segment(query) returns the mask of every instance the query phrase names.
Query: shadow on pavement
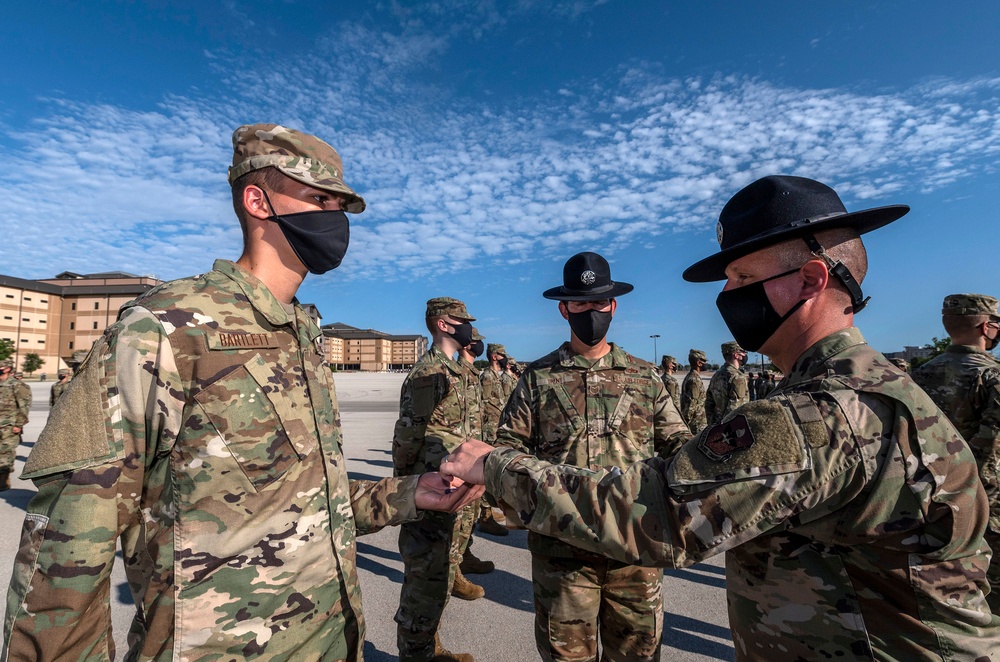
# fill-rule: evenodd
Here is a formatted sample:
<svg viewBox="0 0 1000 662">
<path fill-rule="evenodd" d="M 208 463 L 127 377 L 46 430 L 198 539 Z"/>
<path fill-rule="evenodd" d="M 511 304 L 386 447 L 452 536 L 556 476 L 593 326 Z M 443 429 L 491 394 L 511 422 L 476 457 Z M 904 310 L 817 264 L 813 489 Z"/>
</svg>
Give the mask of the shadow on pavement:
<svg viewBox="0 0 1000 662">
<path fill-rule="evenodd" d="M 396 654 L 392 653 L 383 652 L 376 649 L 375 645 L 368 641 L 366 641 L 364 645 L 363 654 L 366 662 L 389 662 L 397 660 Z"/>
<path fill-rule="evenodd" d="M 664 573 L 666 577 L 670 577 L 680 579 L 724 590 L 726 586 L 725 577 L 725 569 L 710 565 L 700 564 L 690 568 L 676 569 L 665 569 Z M 706 573 L 717 576 L 706 576 Z"/>
<path fill-rule="evenodd" d="M 670 647 L 707 656 L 728 662 L 734 660 L 735 651 L 732 645 L 728 645 L 699 635 L 704 635 L 724 639 L 731 639 L 731 633 L 729 629 L 694 619 L 665 612 L 664 617 L 663 643 Z"/>
<path fill-rule="evenodd" d="M 385 476 L 380 476 L 352 471 L 348 471 L 348 476 L 349 480 L 363 480 L 376 481 L 382 480 Z"/>
<path fill-rule="evenodd" d="M 35 495 L 36 491 L 17 488 L 13 488 L 0 493 L 0 499 L 6 502 L 10 505 L 21 510 L 25 510 L 32 497 Z"/>
</svg>

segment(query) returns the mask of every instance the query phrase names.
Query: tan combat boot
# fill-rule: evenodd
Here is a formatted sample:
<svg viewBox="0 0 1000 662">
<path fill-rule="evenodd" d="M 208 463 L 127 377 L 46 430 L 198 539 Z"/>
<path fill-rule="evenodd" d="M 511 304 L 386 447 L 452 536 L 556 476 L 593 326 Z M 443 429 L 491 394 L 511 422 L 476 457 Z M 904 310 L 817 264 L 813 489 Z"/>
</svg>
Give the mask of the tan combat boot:
<svg viewBox="0 0 1000 662">
<path fill-rule="evenodd" d="M 443 647 L 440 642 L 439 636 L 435 632 L 435 654 L 431 662 L 474 662 L 474 656 L 468 653 L 452 653 Z"/>
<path fill-rule="evenodd" d="M 465 574 L 486 574 L 492 572 L 495 568 L 495 564 L 491 561 L 484 561 L 478 558 L 472 553 L 470 548 L 466 548 L 461 562 L 459 567 L 461 572 Z"/>
<path fill-rule="evenodd" d="M 456 577 L 451 591 L 451 595 L 461 599 L 470 601 L 478 599 L 485 595 L 485 591 L 482 587 L 471 582 L 463 575 L 460 568 L 456 570 Z"/>
<path fill-rule="evenodd" d="M 478 523 L 478 530 L 482 533 L 497 536 L 508 536 L 508 530 L 496 517 L 492 508 L 487 507 L 482 509 Z"/>
</svg>

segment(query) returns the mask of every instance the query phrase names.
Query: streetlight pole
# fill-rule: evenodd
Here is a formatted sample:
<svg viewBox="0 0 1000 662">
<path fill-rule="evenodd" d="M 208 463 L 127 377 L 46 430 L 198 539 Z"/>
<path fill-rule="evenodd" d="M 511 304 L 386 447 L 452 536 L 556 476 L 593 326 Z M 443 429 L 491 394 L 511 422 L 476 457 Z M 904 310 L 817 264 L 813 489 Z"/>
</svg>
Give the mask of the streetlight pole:
<svg viewBox="0 0 1000 662">
<path fill-rule="evenodd" d="M 657 360 L 658 353 L 657 355 L 656 341 L 660 336 L 660 334 L 653 334 L 648 337 L 653 338 L 654 348 L 654 354 L 653 361 L 654 365 L 657 364 L 658 358 Z"/>
</svg>

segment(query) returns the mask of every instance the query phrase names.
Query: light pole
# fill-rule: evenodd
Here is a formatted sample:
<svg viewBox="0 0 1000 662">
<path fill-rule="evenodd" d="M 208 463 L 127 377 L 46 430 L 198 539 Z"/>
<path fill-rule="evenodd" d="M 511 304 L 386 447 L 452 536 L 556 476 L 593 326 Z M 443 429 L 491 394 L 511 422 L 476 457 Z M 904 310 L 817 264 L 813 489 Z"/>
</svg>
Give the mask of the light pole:
<svg viewBox="0 0 1000 662">
<path fill-rule="evenodd" d="M 660 337 L 660 334 L 653 334 L 648 337 L 653 338 L 654 348 L 654 354 L 653 361 L 654 365 L 657 364 L 658 359 L 657 358 L 656 339 Z"/>
</svg>

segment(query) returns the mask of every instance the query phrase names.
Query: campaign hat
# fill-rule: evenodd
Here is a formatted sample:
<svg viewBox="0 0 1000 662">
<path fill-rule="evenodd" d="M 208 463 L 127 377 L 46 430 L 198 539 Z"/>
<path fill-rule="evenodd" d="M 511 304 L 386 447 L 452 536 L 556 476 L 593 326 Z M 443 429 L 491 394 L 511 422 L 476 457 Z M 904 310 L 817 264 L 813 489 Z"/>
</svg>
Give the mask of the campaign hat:
<svg viewBox="0 0 1000 662">
<path fill-rule="evenodd" d="M 852 228 L 860 235 L 889 224 L 909 212 L 908 205 L 892 205 L 848 212 L 837 193 L 829 186 L 808 178 L 783 175 L 774 175 L 758 179 L 735 194 L 723 208 L 716 226 L 716 233 L 720 251 L 689 266 L 681 275 L 688 282 L 708 282 L 726 279 L 725 268 L 730 262 L 760 249 L 797 237 L 839 228 Z"/>
<path fill-rule="evenodd" d="M 548 289 L 543 294 L 544 298 L 560 301 L 592 301 L 612 298 L 626 294 L 634 290 L 630 283 L 612 281 L 609 263 L 603 256 L 593 252 L 581 252 L 568 259 L 563 268 L 563 285 Z"/>
</svg>

